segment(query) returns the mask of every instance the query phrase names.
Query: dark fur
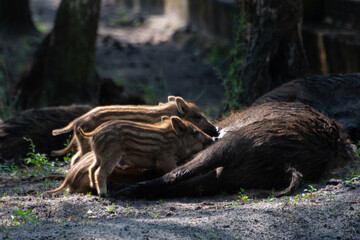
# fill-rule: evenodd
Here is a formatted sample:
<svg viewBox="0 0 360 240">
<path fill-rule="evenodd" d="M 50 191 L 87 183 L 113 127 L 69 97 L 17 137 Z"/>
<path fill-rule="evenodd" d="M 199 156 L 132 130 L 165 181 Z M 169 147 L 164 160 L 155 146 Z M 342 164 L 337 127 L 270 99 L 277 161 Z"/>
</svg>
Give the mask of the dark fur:
<svg viewBox="0 0 360 240">
<path fill-rule="evenodd" d="M 16 115 L 9 119 L 0 122 L 0 163 L 3 163 L 8 160 L 13 161 L 20 164 L 19 159 L 26 156 L 29 151 L 29 143 L 22 138 L 24 137 L 32 139 L 36 147 L 36 151 L 38 152 L 50 154 L 51 150 L 63 147 L 64 144 L 69 135 L 58 136 L 54 137 L 51 132 L 54 129 L 62 127 L 72 120 L 89 111 L 92 107 L 85 105 L 72 105 L 74 106 L 52 107 L 25 111 Z"/>
<path fill-rule="evenodd" d="M 307 77 L 304 79 L 298 79 L 284 84 L 270 92 L 264 95 L 255 101 L 252 106 L 259 105 L 266 102 L 279 102 L 283 101 L 290 102 L 301 102 L 311 106 L 329 117 L 334 119 L 342 125 L 342 130 L 349 135 L 352 141 L 357 142 L 360 138 L 360 76 L 359 72 L 354 74 L 336 74 L 317 76 Z"/>
<path fill-rule="evenodd" d="M 276 195 L 289 194 L 296 185 L 301 177 L 305 180 L 318 180 L 327 171 L 347 161 L 357 159 L 352 146 L 341 134 L 336 123 L 314 109 L 301 103 L 278 103 L 274 102 L 252 107 L 242 112 L 234 114 L 218 124 L 228 132 L 225 136 L 206 149 L 201 152 L 189 162 L 177 168 L 160 178 L 139 184 L 121 191 L 113 192 L 112 197 L 120 197 L 124 196 L 148 198 L 172 197 L 202 194 L 215 194 L 225 190 L 231 192 L 237 191 L 241 188 L 252 189 L 276 190 Z"/>
</svg>

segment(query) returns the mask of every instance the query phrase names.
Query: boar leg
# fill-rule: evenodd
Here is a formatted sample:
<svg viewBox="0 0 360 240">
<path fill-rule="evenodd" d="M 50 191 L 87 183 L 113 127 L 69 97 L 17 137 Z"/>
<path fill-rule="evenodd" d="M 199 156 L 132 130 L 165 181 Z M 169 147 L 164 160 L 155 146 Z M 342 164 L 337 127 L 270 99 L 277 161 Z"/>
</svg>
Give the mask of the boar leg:
<svg viewBox="0 0 360 240">
<path fill-rule="evenodd" d="M 88 152 L 92 151 L 91 150 L 91 147 L 88 139 L 87 139 L 80 134 L 79 131 L 74 132 L 74 137 L 76 140 L 76 145 L 78 149 L 77 153 L 74 155 L 71 161 L 71 166 L 72 166 L 77 163 L 80 158 Z"/>
<path fill-rule="evenodd" d="M 93 162 L 89 167 L 88 173 L 89 175 L 89 184 L 92 189 L 95 185 L 96 185 L 94 179 L 94 174 L 95 170 L 97 170 L 99 166 L 100 160 L 99 161 L 98 156 L 95 156 L 95 158 Z"/>
<path fill-rule="evenodd" d="M 95 172 L 95 180 L 96 188 L 98 192 L 99 196 L 107 196 L 107 179 L 111 174 L 115 168 L 119 163 L 124 156 L 120 152 L 120 154 L 117 158 L 117 156 L 109 158 L 102 158 L 101 161 L 100 165 L 96 171 Z"/>
<path fill-rule="evenodd" d="M 111 197 L 118 198 L 125 197 L 138 198 L 155 199 L 161 197 L 171 198 L 175 197 L 192 196 L 202 196 L 217 193 L 224 189 L 222 184 L 217 178 L 217 173 L 215 169 L 211 171 L 206 173 L 174 184 L 167 183 L 163 184 L 150 184 L 155 182 L 153 181 L 143 183 L 139 183 L 133 186 L 127 187 L 118 191 L 111 193 Z"/>
</svg>

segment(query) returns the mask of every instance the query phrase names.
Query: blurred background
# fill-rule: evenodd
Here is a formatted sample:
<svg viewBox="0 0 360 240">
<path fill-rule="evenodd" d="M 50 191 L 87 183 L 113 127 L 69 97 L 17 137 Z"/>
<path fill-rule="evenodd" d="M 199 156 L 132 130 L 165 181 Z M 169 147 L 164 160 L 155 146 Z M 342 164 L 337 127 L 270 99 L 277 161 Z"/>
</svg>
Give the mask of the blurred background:
<svg viewBox="0 0 360 240">
<path fill-rule="evenodd" d="M 95 105 L 122 104 L 156 104 L 160 101 L 166 101 L 167 95 L 179 95 L 198 104 L 207 115 L 214 119 L 226 112 L 251 104 L 257 97 L 287 81 L 299 77 L 322 74 L 360 72 L 360 0 L 328 0 L 264 1 L 242 0 L 96 0 L 92 1 L 68 0 L 0 0 L 0 118 L 5 119 L 17 112 L 27 109 L 81 103 Z M 263 67 L 266 62 L 271 62 L 266 68 L 270 77 L 248 74 L 258 65 L 256 72 L 265 72 Z M 256 93 L 248 93 L 251 86 L 256 86 L 255 78 L 261 81 L 262 88 L 256 88 Z"/>
</svg>

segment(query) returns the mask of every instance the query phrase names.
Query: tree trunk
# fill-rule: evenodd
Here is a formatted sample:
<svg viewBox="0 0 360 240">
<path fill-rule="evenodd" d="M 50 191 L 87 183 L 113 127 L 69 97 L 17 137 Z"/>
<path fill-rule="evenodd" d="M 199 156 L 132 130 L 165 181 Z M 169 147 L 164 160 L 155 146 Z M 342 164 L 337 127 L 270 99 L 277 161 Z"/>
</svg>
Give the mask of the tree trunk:
<svg viewBox="0 0 360 240">
<path fill-rule="evenodd" d="M 302 8 L 302 4 L 301 0 L 279 0 L 251 1 L 247 0 L 246 5 L 247 11 L 249 12 L 252 25 L 250 31 L 249 42 L 247 46 L 241 71 L 242 88 L 245 89 L 240 98 L 245 104 L 250 104 L 260 96 L 280 85 L 295 78 L 304 76 L 308 69 L 308 64 L 301 38 Z"/>
<path fill-rule="evenodd" d="M 34 24 L 32 20 L 31 14 L 29 6 L 29 0 L 0 0 L 0 35 L 3 37 L 10 37 L 18 35 L 36 33 L 37 31 Z"/>
<path fill-rule="evenodd" d="M 62 105 L 66 105 L 76 103 L 87 103 L 94 99 L 96 94 L 94 60 L 96 36 L 100 9 L 100 0 L 62 0 L 56 16 L 55 24 L 54 28 L 44 40 L 27 67 L 17 82 L 15 87 L 15 91 L 20 91 L 19 101 L 22 108 Z"/>
</svg>

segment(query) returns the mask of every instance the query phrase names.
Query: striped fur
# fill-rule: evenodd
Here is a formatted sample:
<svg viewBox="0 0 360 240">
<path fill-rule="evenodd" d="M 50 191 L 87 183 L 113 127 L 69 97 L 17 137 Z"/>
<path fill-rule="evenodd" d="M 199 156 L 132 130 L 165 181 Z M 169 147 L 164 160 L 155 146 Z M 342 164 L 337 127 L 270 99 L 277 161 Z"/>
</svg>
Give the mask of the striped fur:
<svg viewBox="0 0 360 240">
<path fill-rule="evenodd" d="M 90 187 L 88 175 L 88 168 L 83 166 L 89 166 L 94 160 L 95 155 L 91 152 L 89 152 L 83 156 L 79 161 L 70 168 L 62 184 L 57 188 L 52 190 L 46 191 L 46 193 L 57 193 L 62 191 L 66 188 L 68 193 L 84 193 L 91 192 L 93 189 Z"/>
<path fill-rule="evenodd" d="M 45 193 L 57 193 L 62 191 L 66 189 L 68 193 L 83 193 L 94 192 L 97 190 L 92 187 L 90 187 L 89 174 L 88 172 L 91 165 L 95 160 L 95 154 L 91 151 L 82 156 L 81 159 L 75 164 L 70 168 L 62 184 L 58 188 L 50 190 Z M 118 184 L 134 184 L 138 182 L 149 180 L 160 176 L 158 173 L 151 169 L 135 168 L 123 169 L 118 165 L 114 170 L 114 171 L 108 179 L 108 182 Z"/>
<path fill-rule="evenodd" d="M 118 164 L 125 169 L 128 168 L 137 168 L 156 169 L 163 173 L 169 172 L 176 167 L 178 163 L 191 155 L 200 151 L 206 146 L 212 142 L 212 138 L 191 123 L 183 120 L 176 116 L 168 118 L 163 118 L 163 121 L 155 124 L 142 123 L 122 120 L 115 120 L 106 122 L 101 125 L 92 132 L 85 134 L 80 127 L 79 131 L 82 136 L 90 139 L 91 148 L 96 157 L 94 162 L 89 168 L 90 187 L 95 185 L 99 195 L 107 195 L 107 187 L 106 183 L 107 179 L 114 169 Z"/>
<path fill-rule="evenodd" d="M 148 123 L 155 123 L 160 121 L 161 116 L 178 116 L 185 120 L 191 122 L 211 136 L 217 136 L 217 131 L 214 125 L 210 122 L 196 105 L 186 101 L 180 97 L 168 96 L 168 103 L 160 104 L 156 106 L 149 106 L 115 105 L 98 107 L 79 117 L 71 122 L 65 127 L 61 129 L 57 129 L 52 132 L 54 136 L 72 131 L 73 131 L 73 137 L 70 143 L 66 148 L 52 152 L 52 156 L 57 156 L 62 155 L 70 151 L 76 145 L 79 151 L 72 157 L 71 166 L 83 155 L 90 150 L 90 146 L 87 140 L 83 138 L 78 132 L 77 129 L 81 127 L 83 131 L 88 132 L 92 131 L 101 124 L 107 121 L 114 120 L 127 120 Z"/>
</svg>

